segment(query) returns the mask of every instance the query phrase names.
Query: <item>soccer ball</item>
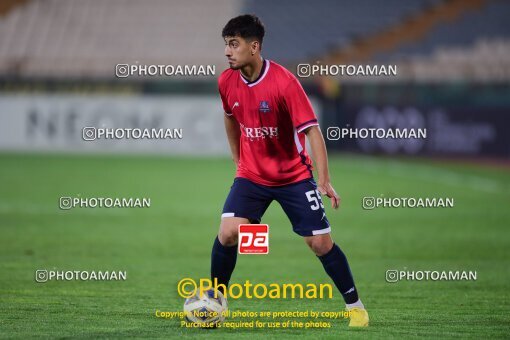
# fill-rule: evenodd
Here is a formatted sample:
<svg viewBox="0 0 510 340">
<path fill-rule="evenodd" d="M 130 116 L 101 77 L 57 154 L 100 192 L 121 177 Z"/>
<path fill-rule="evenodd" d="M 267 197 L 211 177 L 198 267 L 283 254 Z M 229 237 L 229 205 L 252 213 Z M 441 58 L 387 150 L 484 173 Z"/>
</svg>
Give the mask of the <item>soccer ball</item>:
<svg viewBox="0 0 510 340">
<path fill-rule="evenodd" d="M 196 291 L 194 296 L 186 299 L 184 305 L 184 310 L 187 320 L 204 326 L 209 326 L 224 321 L 226 312 L 227 312 L 228 308 L 227 300 L 220 291 L 212 289 L 204 291 L 201 296 L 199 290 Z M 215 297 L 215 293 L 217 294 L 217 298 Z"/>
</svg>

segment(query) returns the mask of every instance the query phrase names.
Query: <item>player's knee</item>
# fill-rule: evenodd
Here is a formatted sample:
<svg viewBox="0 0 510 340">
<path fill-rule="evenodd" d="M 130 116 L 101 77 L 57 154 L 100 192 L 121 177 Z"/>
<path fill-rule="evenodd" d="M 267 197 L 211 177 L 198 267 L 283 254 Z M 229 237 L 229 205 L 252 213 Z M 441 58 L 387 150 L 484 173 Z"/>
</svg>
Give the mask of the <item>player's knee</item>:
<svg viewBox="0 0 510 340">
<path fill-rule="evenodd" d="M 221 228 L 218 237 L 221 244 L 225 246 L 232 246 L 236 244 L 238 239 L 237 231 L 234 232 L 233 230 L 225 229 Z"/>
<path fill-rule="evenodd" d="M 238 240 L 238 229 L 239 221 L 236 220 L 224 219 L 221 223 L 219 232 L 218 237 L 221 244 L 225 246 L 232 246 L 237 244 Z"/>
<path fill-rule="evenodd" d="M 328 236 L 330 235 L 326 236 L 320 235 L 322 236 L 318 236 L 306 237 L 305 240 L 307 244 L 310 248 L 317 256 L 321 256 L 326 254 L 330 251 L 333 246 L 332 239 Z"/>
</svg>

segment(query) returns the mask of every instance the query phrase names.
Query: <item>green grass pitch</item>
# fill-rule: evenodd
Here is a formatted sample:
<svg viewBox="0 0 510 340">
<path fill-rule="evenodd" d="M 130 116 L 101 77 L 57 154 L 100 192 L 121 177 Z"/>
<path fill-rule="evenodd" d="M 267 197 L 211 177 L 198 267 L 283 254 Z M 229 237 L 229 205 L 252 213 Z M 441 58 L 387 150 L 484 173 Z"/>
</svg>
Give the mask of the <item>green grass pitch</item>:
<svg viewBox="0 0 510 340">
<path fill-rule="evenodd" d="M 333 211 L 325 198 L 333 238 L 347 254 L 362 299 L 370 314 L 371 324 L 367 330 L 348 330 L 347 320 L 332 320 L 330 329 L 226 329 L 206 330 L 181 328 L 179 320 L 155 318 L 155 311 L 180 311 L 184 301 L 176 293 L 176 282 L 185 277 L 208 277 L 211 245 L 218 228 L 221 209 L 234 176 L 233 163 L 225 158 L 183 158 L 31 155 L 1 154 L 0 162 L 0 337 L 148 337 L 152 338 L 191 337 L 227 339 L 286 338 L 298 335 L 312 338 L 381 338 L 394 337 L 467 338 L 505 337 L 510 335 L 509 271 L 510 247 L 510 174 L 508 170 L 456 163 L 442 163 L 423 160 L 395 160 L 345 155 L 330 156 L 330 165 L 333 185 L 342 197 L 341 210 Z M 262 256 L 239 256 L 232 282 L 277 283 L 330 283 L 320 263 L 292 229 L 280 206 L 274 201 L 262 221 L 270 225 L 270 254 Z M 341 297 L 335 289 L 333 299 L 315 300 L 285 299 L 279 300 L 229 299 L 230 310 L 269 311 L 305 310 L 338 311 L 344 307 Z M 379 209 L 365 212 L 361 206 L 362 196 L 454 197 L 456 207 L 448 209 Z M 88 209 L 58 210 L 58 197 L 75 196 L 151 197 L 151 207 L 147 209 Z M 127 270 L 127 281 L 83 281 L 35 283 L 35 269 L 55 269 L 62 270 Z M 422 281 L 386 283 L 385 272 L 390 269 L 427 270 L 477 270 L 478 281 Z"/>
</svg>

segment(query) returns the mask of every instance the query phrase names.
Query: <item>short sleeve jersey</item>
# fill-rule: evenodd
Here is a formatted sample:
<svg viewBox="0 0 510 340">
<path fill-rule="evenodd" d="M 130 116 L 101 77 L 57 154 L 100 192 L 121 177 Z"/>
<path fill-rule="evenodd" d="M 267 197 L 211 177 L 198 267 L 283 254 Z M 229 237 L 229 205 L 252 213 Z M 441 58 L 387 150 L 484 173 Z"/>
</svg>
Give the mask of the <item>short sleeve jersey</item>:
<svg viewBox="0 0 510 340">
<path fill-rule="evenodd" d="M 240 159 L 237 170 L 236 177 L 243 177 L 261 185 L 272 186 L 279 186 L 293 183 L 312 177 L 312 162 L 305 148 L 305 135 L 303 131 L 307 128 L 318 124 L 317 118 L 309 100 L 301 85 L 294 75 L 280 65 L 268 60 L 264 60 L 262 69 L 258 78 L 252 82 L 247 81 L 238 70 L 227 69 L 220 76 L 218 82 L 219 90 L 225 114 L 231 119 L 236 119 L 240 126 L 241 133 L 240 142 Z"/>
</svg>

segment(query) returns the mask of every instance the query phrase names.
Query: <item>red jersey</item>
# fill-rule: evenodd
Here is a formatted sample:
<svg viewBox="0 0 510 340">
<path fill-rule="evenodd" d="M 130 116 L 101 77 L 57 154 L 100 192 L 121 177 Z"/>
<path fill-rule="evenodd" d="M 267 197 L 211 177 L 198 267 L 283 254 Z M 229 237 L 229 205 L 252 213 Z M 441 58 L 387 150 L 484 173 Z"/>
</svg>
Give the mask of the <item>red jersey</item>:
<svg viewBox="0 0 510 340">
<path fill-rule="evenodd" d="M 219 90 L 224 110 L 226 115 L 234 118 L 239 122 L 241 131 L 240 144 L 240 159 L 237 170 L 236 177 L 246 178 L 256 183 L 269 186 L 275 186 L 284 185 L 300 181 L 312 177 L 312 162 L 305 149 L 305 135 L 302 131 L 311 126 L 318 125 L 317 119 L 310 102 L 301 85 L 294 75 L 280 65 L 271 61 L 264 60 L 262 69 L 258 78 L 252 82 L 247 81 L 238 70 L 227 69 L 220 76 L 218 80 Z"/>
</svg>

